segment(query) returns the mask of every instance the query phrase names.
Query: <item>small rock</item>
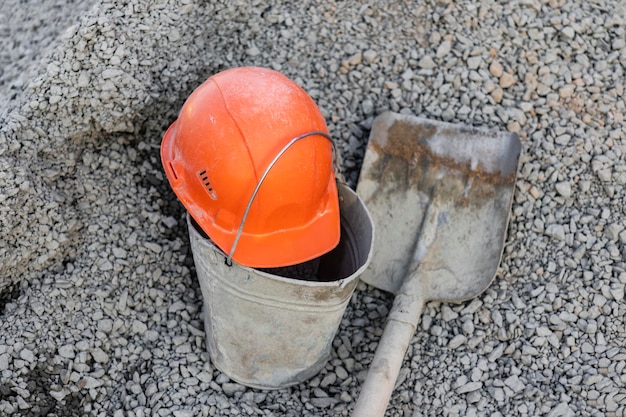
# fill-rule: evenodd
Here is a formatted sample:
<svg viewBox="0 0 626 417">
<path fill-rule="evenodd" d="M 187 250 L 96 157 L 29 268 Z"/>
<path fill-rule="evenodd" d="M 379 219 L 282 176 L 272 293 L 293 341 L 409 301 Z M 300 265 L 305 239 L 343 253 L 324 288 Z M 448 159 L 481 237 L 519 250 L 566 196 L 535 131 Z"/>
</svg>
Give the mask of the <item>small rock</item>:
<svg viewBox="0 0 626 417">
<path fill-rule="evenodd" d="M 436 53 L 436 57 L 438 58 L 442 58 L 449 54 L 451 50 L 452 44 L 451 42 L 446 40 L 446 41 L 441 42 L 441 43 L 437 49 Z"/>
<path fill-rule="evenodd" d="M 567 403 L 564 402 L 559 404 L 551 410 L 547 416 L 548 417 L 573 417 L 577 414 L 571 409 Z"/>
<path fill-rule="evenodd" d="M 499 81 L 499 85 L 500 87 L 505 89 L 511 87 L 516 82 L 516 78 L 511 74 L 507 72 L 504 72 L 500 78 Z"/>
<path fill-rule="evenodd" d="M 425 69 L 433 69 L 437 66 L 431 56 L 426 55 L 422 57 L 418 63 L 418 67 Z"/>
<path fill-rule="evenodd" d="M 575 30 L 570 26 L 565 26 L 561 31 L 564 37 L 571 40 L 572 39 L 575 37 Z"/>
<path fill-rule="evenodd" d="M 372 101 L 368 99 L 364 99 L 361 105 L 364 116 L 365 115 L 370 115 L 373 113 L 374 109 L 374 105 Z"/>
<path fill-rule="evenodd" d="M 9 354 L 5 354 L 7 353 L 0 355 L 0 371 L 3 371 L 8 369 L 9 367 Z"/>
<path fill-rule="evenodd" d="M 162 220 L 163 223 L 167 228 L 172 229 L 178 224 L 177 220 L 174 217 L 170 216 L 165 216 L 167 217 L 163 217 Z"/>
<path fill-rule="evenodd" d="M 363 59 L 365 63 L 369 64 L 375 61 L 375 60 L 377 56 L 377 52 L 373 50 L 368 50 L 363 53 Z"/>
<path fill-rule="evenodd" d="M 467 339 L 465 335 L 459 334 L 454 337 L 448 344 L 448 348 L 451 349 L 455 349 L 459 347 L 465 343 Z"/>
<path fill-rule="evenodd" d="M 525 388 L 525 384 L 520 380 L 518 376 L 514 375 L 508 378 L 504 381 L 505 385 L 512 389 L 514 393 L 518 393 L 524 390 Z"/>
<path fill-rule="evenodd" d="M 30 363 L 35 361 L 36 358 L 35 357 L 34 353 L 30 350 L 26 348 L 25 348 L 20 351 L 20 358 L 25 361 Z"/>
<path fill-rule="evenodd" d="M 102 271 L 109 271 L 113 269 L 113 264 L 107 259 L 108 260 L 104 260 L 99 266 L 99 269 Z"/>
<path fill-rule="evenodd" d="M 459 387 L 456 391 L 458 394 L 462 394 L 472 392 L 478 390 L 482 388 L 483 384 L 483 383 L 479 381 L 477 382 L 469 382 Z"/>
<path fill-rule="evenodd" d="M 489 70 L 491 74 L 495 77 L 500 78 L 503 74 L 503 67 L 501 63 L 497 61 L 493 60 L 495 61 L 492 61 L 489 67 Z"/>
<path fill-rule="evenodd" d="M 247 55 L 253 57 L 257 56 L 261 54 L 261 52 L 257 47 L 253 45 L 253 46 L 247 49 L 246 52 Z"/>
<path fill-rule="evenodd" d="M 351 66 L 355 66 L 361 63 L 362 61 L 362 55 L 361 53 L 357 53 L 348 59 L 348 61 Z"/>
<path fill-rule="evenodd" d="M 109 333 L 112 331 L 113 325 L 113 321 L 110 319 L 102 319 L 98 321 L 97 327 L 98 331 L 100 331 L 104 333 Z"/>
<path fill-rule="evenodd" d="M 70 344 L 59 347 L 58 351 L 59 355 L 67 359 L 71 359 L 75 358 L 74 346 Z"/>
<path fill-rule="evenodd" d="M 206 371 L 202 371 L 197 374 L 196 377 L 198 380 L 204 383 L 210 383 L 212 380 L 212 373 L 210 373 Z"/>
<path fill-rule="evenodd" d="M 51 397 L 60 402 L 61 401 L 69 394 L 69 391 L 65 388 L 64 388 L 59 391 L 53 390 L 52 389 L 49 393 Z"/>
<path fill-rule="evenodd" d="M 95 348 L 90 352 L 95 362 L 104 364 L 108 362 L 109 360 L 109 356 L 100 348 Z"/>
<path fill-rule="evenodd" d="M 225 395 L 229 396 L 227 397 L 232 397 L 235 393 L 240 392 L 244 392 L 246 389 L 246 387 L 237 383 L 226 382 L 228 383 L 222 383 L 222 389 Z"/>
<path fill-rule="evenodd" d="M 328 387 L 329 385 L 333 385 L 336 381 L 337 380 L 337 376 L 335 373 L 331 372 L 324 377 L 320 383 L 321 388 L 322 387 Z"/>
<path fill-rule="evenodd" d="M 102 79 L 108 79 L 116 77 L 124 73 L 123 72 L 123 71 L 117 68 L 109 68 L 102 71 L 101 75 Z"/>
<path fill-rule="evenodd" d="M 79 75 L 77 83 L 78 87 L 85 87 L 89 86 L 90 82 L 90 78 L 87 72 L 85 71 L 84 71 L 79 74 Z"/>
<path fill-rule="evenodd" d="M 576 260 L 579 260 L 583 258 L 586 252 L 586 246 L 583 244 L 582 244 L 572 253 L 572 257 Z"/>
<path fill-rule="evenodd" d="M 575 90 L 575 85 L 571 84 L 566 84 L 559 89 L 559 96 L 562 98 L 568 98 L 572 96 Z"/>
<path fill-rule="evenodd" d="M 501 343 L 489 354 L 488 359 L 490 362 L 494 362 L 502 356 L 504 352 L 505 347 L 505 343 Z"/>
<path fill-rule="evenodd" d="M 337 352 L 337 354 L 340 359 L 346 359 L 350 357 L 350 353 L 346 346 L 343 344 L 342 344 L 338 347 Z"/>
<path fill-rule="evenodd" d="M 95 378 L 90 376 L 87 376 L 80 380 L 78 384 L 83 388 L 81 389 L 86 389 L 88 390 L 93 388 L 97 388 L 103 385 L 103 382 Z"/>
<path fill-rule="evenodd" d="M 470 336 L 474 333 L 475 326 L 472 320 L 467 320 L 463 323 L 462 328 L 463 332 L 467 335 Z"/>
<path fill-rule="evenodd" d="M 604 377 L 600 374 L 595 374 L 588 377 L 583 380 L 583 383 L 588 386 L 598 383 L 604 379 Z"/>
<path fill-rule="evenodd" d="M 159 245 L 155 243 L 149 242 L 144 242 L 144 246 L 153 252 L 158 254 L 159 253 L 162 251 L 162 247 Z"/>
<path fill-rule="evenodd" d="M 444 304 L 441 309 L 441 313 L 443 321 L 449 322 L 458 318 L 458 314 L 447 305 Z"/>
<path fill-rule="evenodd" d="M 30 306 L 33 311 L 37 316 L 41 316 L 44 314 L 45 310 L 44 304 L 39 301 L 35 300 L 36 301 L 31 302 Z"/>
<path fill-rule="evenodd" d="M 503 90 L 500 88 L 495 88 L 490 94 L 493 99 L 496 103 L 500 103 L 502 101 L 503 97 Z"/>
<path fill-rule="evenodd" d="M 625 289 L 623 284 L 615 284 L 610 288 L 610 292 L 612 296 L 615 301 L 620 302 L 624 299 L 625 295 Z"/>
<path fill-rule="evenodd" d="M 343 380 L 345 380 L 349 375 L 347 371 L 341 366 L 337 366 L 335 369 L 335 373 L 338 379 Z"/>
<path fill-rule="evenodd" d="M 572 192 L 571 184 L 567 181 L 562 181 L 564 182 L 559 182 L 555 184 L 555 187 L 558 193 L 562 196 L 566 198 L 568 198 L 571 196 Z"/>
<path fill-rule="evenodd" d="M 470 69 L 474 69 L 474 70 L 479 68 L 482 62 L 482 57 L 480 56 L 475 56 L 468 58 L 467 63 L 467 64 Z"/>
<path fill-rule="evenodd" d="M 169 306 L 168 311 L 168 312 L 173 313 L 183 310 L 186 308 L 186 304 L 182 301 L 180 299 Z"/>
<path fill-rule="evenodd" d="M 134 333 L 142 335 L 146 333 L 147 329 L 147 325 L 144 323 L 138 320 L 134 320 L 132 324 L 132 330 Z"/>
<path fill-rule="evenodd" d="M 340 401 L 335 398 L 331 397 L 324 397 L 322 398 L 312 398 L 311 397 L 310 402 L 314 407 L 319 408 L 327 408 L 338 403 Z"/>
<path fill-rule="evenodd" d="M 604 233 L 605 236 L 612 241 L 616 242 L 618 240 L 623 228 L 621 225 L 614 223 L 609 225 L 609 226 L 605 228 Z"/>
<path fill-rule="evenodd" d="M 606 168 L 608 169 L 603 169 L 598 171 L 597 174 L 599 179 L 603 182 L 610 182 L 612 177 L 612 172 L 610 168 Z"/>
<path fill-rule="evenodd" d="M 558 224 L 552 224 L 546 227 L 545 234 L 547 235 L 558 240 L 564 241 L 565 239 L 565 231 L 563 226 Z"/>
</svg>

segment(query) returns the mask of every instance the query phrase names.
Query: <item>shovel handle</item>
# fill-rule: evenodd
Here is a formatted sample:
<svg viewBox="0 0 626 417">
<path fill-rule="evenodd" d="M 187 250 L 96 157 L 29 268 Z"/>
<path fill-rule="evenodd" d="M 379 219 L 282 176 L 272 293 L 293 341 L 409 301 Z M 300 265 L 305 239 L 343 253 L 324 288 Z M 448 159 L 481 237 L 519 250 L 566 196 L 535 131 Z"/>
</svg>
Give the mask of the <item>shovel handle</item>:
<svg viewBox="0 0 626 417">
<path fill-rule="evenodd" d="M 399 294 L 396 298 L 386 326 L 377 348 L 374 358 L 352 415 L 354 417 L 383 417 L 391 396 L 409 344 L 414 334 L 424 306 L 424 300 L 420 297 L 412 297 Z"/>
</svg>

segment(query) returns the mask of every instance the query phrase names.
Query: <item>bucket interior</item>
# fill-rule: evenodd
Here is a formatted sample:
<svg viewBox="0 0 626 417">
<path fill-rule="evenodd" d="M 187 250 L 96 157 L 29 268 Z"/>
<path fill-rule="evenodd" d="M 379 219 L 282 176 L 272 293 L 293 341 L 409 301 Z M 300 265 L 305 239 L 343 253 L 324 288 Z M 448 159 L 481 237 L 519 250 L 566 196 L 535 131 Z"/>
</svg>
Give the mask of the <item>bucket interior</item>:
<svg viewBox="0 0 626 417">
<path fill-rule="evenodd" d="M 341 224 L 341 235 L 339 243 L 333 250 L 322 256 L 307 262 L 290 266 L 275 268 L 270 268 L 258 269 L 264 272 L 284 277 L 289 278 L 320 282 L 329 282 L 346 278 L 355 273 L 364 262 L 359 263 L 359 259 L 358 246 L 353 232 L 345 222 Z"/>
</svg>

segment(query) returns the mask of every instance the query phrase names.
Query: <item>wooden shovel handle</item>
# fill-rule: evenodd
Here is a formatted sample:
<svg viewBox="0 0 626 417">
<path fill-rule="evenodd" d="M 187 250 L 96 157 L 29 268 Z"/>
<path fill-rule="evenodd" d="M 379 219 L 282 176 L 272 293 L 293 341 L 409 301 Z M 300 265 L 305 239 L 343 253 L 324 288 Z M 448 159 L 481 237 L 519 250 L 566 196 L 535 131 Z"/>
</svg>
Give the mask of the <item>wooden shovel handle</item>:
<svg viewBox="0 0 626 417">
<path fill-rule="evenodd" d="M 354 417 L 383 417 L 393 390 L 409 344 L 414 334 L 424 306 L 424 298 L 399 294 L 396 298 L 386 326 L 381 338 L 369 371 L 352 415 Z"/>
</svg>

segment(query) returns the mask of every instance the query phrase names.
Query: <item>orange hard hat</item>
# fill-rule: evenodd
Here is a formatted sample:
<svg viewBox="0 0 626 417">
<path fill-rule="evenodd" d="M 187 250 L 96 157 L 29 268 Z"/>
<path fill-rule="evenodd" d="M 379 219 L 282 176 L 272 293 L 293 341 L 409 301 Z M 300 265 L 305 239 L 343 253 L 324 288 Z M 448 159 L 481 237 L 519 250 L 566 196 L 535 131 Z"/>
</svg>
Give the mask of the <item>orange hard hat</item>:
<svg viewBox="0 0 626 417">
<path fill-rule="evenodd" d="M 239 264 L 251 267 L 268 268 L 298 264 L 318 257 L 334 248 L 339 243 L 340 223 L 337 188 L 333 168 L 333 148 L 323 116 L 314 102 L 302 88 L 278 72 L 258 67 L 242 67 L 227 70 L 212 76 L 195 90 L 184 103 L 178 118 L 165 133 L 161 146 L 161 158 L 167 178 L 176 195 L 200 227 L 222 251 Z"/>
</svg>

